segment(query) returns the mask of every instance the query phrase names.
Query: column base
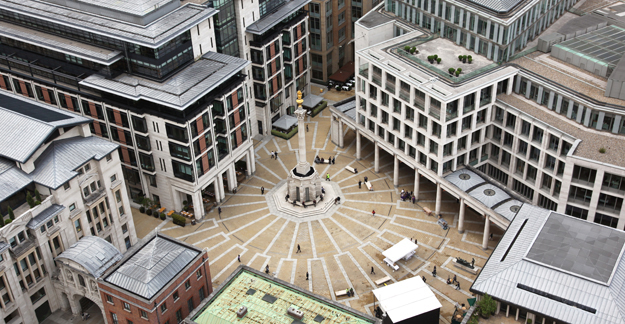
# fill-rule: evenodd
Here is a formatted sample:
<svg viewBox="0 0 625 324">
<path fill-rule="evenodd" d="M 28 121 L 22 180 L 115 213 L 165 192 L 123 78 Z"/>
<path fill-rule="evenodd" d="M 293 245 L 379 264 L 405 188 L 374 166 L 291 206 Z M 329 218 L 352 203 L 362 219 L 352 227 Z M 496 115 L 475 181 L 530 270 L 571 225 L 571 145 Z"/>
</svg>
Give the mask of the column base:
<svg viewBox="0 0 625 324">
<path fill-rule="evenodd" d="M 458 233 L 463 234 L 465 231 L 466 230 L 458 230 Z"/>
<path fill-rule="evenodd" d="M 487 248 L 482 247 L 482 250 L 486 251 L 490 248 L 487 247 Z"/>
</svg>

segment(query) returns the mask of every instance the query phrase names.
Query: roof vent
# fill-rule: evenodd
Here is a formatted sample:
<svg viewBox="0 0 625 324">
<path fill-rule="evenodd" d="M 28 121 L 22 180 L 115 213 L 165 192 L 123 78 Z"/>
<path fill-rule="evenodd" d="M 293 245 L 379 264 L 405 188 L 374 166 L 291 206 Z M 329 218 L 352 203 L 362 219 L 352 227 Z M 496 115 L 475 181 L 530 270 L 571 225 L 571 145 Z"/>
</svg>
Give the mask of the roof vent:
<svg viewBox="0 0 625 324">
<path fill-rule="evenodd" d="M 237 317 L 239 318 L 243 318 L 246 314 L 247 312 L 247 308 L 246 306 L 242 306 L 238 309 L 237 313 Z"/>
<path fill-rule="evenodd" d="M 292 306 L 287 309 L 287 314 L 299 320 L 301 320 L 302 319 L 304 315 L 302 311 L 297 309 L 293 306 Z"/>
</svg>

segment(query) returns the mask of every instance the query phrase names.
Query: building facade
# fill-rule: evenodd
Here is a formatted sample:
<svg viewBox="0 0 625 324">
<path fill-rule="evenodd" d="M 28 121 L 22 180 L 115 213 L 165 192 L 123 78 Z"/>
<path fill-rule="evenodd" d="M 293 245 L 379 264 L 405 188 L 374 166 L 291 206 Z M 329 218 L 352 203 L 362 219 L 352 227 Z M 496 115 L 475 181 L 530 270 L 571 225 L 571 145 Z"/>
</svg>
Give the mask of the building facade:
<svg viewBox="0 0 625 324">
<path fill-rule="evenodd" d="M 224 199 L 225 191 L 236 189 L 237 179 L 254 173 L 254 157 L 251 140 L 256 110 L 248 105 L 254 94 L 247 86 L 245 73 L 249 63 L 242 58 L 218 53 L 224 36 L 218 33 L 221 22 L 214 21 L 216 9 L 190 2 L 160 1 L 125 6 L 106 1 L 93 5 L 78 0 L 59 5 L 43 1 L 37 9 L 21 0 L 0 3 L 0 21 L 2 25 L 0 65 L 0 88 L 91 118 L 91 132 L 119 145 L 118 153 L 122 162 L 127 189 L 133 201 L 139 204 L 144 196 L 167 209 L 181 211 L 186 203 L 195 207 L 190 210 L 198 219 L 205 214 L 203 199 L 210 198 L 213 204 Z"/>
<path fill-rule="evenodd" d="M 355 33 L 354 23 L 378 4 L 380 0 L 351 0 L 329 1 L 314 0 L 308 5 L 309 16 L 311 75 L 311 80 L 323 84 L 327 83 L 330 76 L 346 63 L 354 60 L 354 47 L 353 40 L 358 37 Z"/>
<path fill-rule="evenodd" d="M 467 55 L 467 49 L 441 37 L 424 33 L 404 22 L 378 16 L 356 26 L 373 35 L 356 44 L 357 88 L 352 111 L 343 109 L 341 104 L 333 108 L 332 138 L 339 145 L 343 145 L 342 132 L 345 126 L 356 131 L 357 158 L 361 158 L 363 145 L 374 145 L 375 171 L 379 168 L 380 149 L 394 157 L 394 181 L 397 186 L 400 163 L 414 169 L 417 177 L 423 176 L 437 185 L 436 213 L 440 210 L 442 191 L 459 198 L 461 206 L 459 230 L 463 230 L 464 206 L 469 206 L 486 217 L 485 237 L 491 222 L 505 229 L 510 222 L 494 211 L 499 205 L 486 206 L 483 200 L 473 200 L 468 190 L 462 190 L 450 180 L 455 171 L 466 169 L 477 172 L 494 184 L 509 191 L 514 199 L 619 229 L 625 229 L 625 212 L 622 208 L 624 189 L 622 182 L 625 165 L 618 152 L 623 148 L 623 120 L 625 101 L 605 96 L 605 82 L 588 73 L 573 66 L 546 53 L 535 51 L 501 66 L 481 55 L 475 55 L 472 64 L 459 62 L 457 55 Z M 428 63 L 426 57 L 435 54 L 441 55 L 444 63 Z M 447 68 L 466 70 L 452 76 Z M 407 52 L 405 47 L 416 48 L 414 55 Z M 418 194 L 418 180 L 413 190 Z"/>
<path fill-rule="evenodd" d="M 206 252 L 177 240 L 159 234 L 143 239 L 141 244 L 137 245 L 125 254 L 124 258 L 114 266 L 108 269 L 98 284 L 106 320 L 109 323 L 140 323 L 144 322 L 159 323 L 180 323 L 186 317 L 207 297 L 212 293 L 211 275 Z M 152 266 L 146 270 L 146 264 Z"/>
<path fill-rule="evenodd" d="M 90 126 L 91 120 L 18 95 L 2 92 L 0 96 L 0 128 L 4 129 L 0 136 L 0 164 L 0 181 L 3 185 L 0 191 L 0 211 L 3 225 L 0 229 L 1 288 L 0 315 L 4 323 L 38 323 L 58 309 L 67 309 L 71 306 L 67 295 L 63 299 L 59 285 L 59 269 L 63 266 L 55 259 L 82 238 L 96 238 L 119 251 L 125 251 L 137 241 L 126 188 L 123 184 L 124 178 L 118 150 L 118 145 L 91 135 Z M 72 306 L 75 315 L 81 311 Z"/>
</svg>

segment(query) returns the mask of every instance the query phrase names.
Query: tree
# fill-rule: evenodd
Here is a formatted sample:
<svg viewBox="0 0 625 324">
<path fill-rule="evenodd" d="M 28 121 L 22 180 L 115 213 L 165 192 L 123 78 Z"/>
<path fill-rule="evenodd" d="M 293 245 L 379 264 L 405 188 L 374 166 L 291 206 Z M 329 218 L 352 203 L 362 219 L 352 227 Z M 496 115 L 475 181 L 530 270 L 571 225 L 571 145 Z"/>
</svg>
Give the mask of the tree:
<svg viewBox="0 0 625 324">
<path fill-rule="evenodd" d="M 40 202 L 42 201 L 41 196 L 37 189 L 35 189 L 35 200 L 36 202 Z"/>
<path fill-rule="evenodd" d="M 2 217 L 0 217 L 0 228 L 4 226 L 4 218 Z"/>
<path fill-rule="evenodd" d="M 496 304 L 495 300 L 493 300 L 491 296 L 487 294 L 484 294 L 479 302 L 478 306 L 480 311 L 480 315 L 485 318 L 487 318 L 496 311 L 497 304 Z"/>
<path fill-rule="evenodd" d="M 15 218 L 14 212 L 12 208 L 9 205 L 7 209 L 8 211 L 8 215 L 11 220 L 14 220 Z"/>
<path fill-rule="evenodd" d="M 36 205 L 34 200 L 32 196 L 28 190 L 26 198 L 27 202 L 30 207 L 31 208 L 32 208 Z"/>
</svg>

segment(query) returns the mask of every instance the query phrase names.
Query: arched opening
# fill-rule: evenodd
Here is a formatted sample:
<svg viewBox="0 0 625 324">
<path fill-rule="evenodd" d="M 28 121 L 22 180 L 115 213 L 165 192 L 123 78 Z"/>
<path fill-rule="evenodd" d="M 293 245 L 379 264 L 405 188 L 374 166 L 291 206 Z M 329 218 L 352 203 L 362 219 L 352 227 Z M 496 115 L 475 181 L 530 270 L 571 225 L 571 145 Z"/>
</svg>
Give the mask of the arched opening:
<svg viewBox="0 0 625 324">
<path fill-rule="evenodd" d="M 82 287 L 86 287 L 85 281 L 82 275 L 78 274 L 80 275 L 78 275 L 79 283 Z"/>
<path fill-rule="evenodd" d="M 88 319 L 87 320 L 86 324 L 97 323 L 103 323 L 104 321 L 102 311 L 99 306 L 95 302 L 88 298 L 80 295 L 75 295 L 75 298 L 78 299 L 78 303 L 80 307 L 80 312 L 79 316 L 84 319 Z M 89 316 L 85 316 L 86 313 Z"/>
</svg>

